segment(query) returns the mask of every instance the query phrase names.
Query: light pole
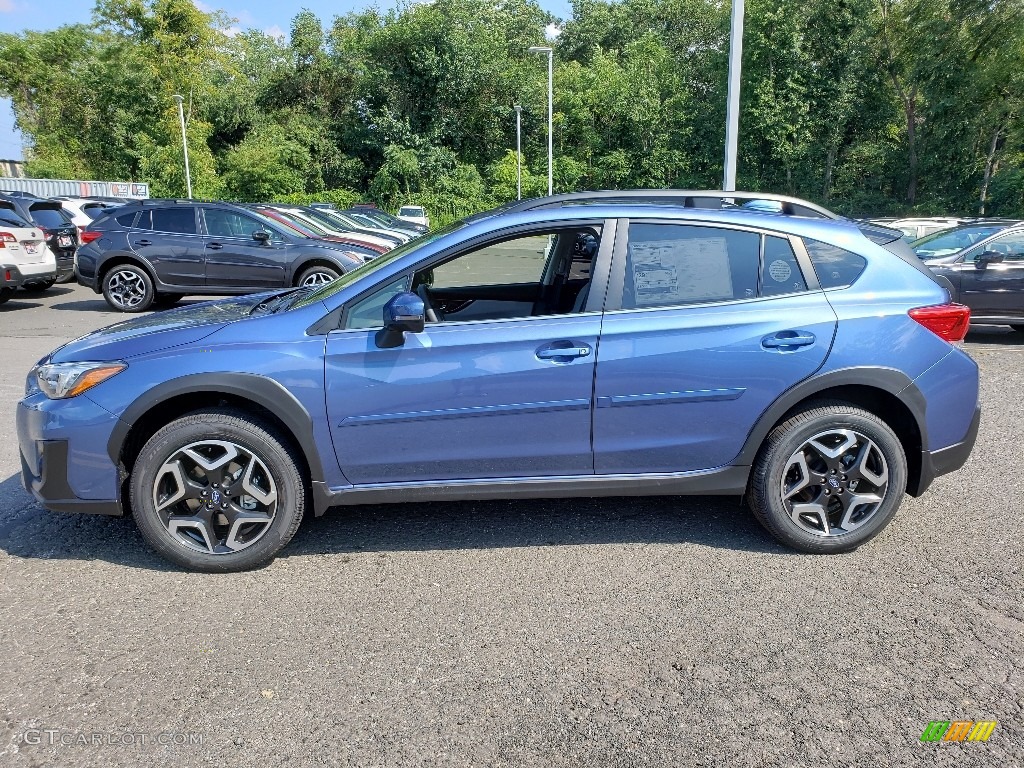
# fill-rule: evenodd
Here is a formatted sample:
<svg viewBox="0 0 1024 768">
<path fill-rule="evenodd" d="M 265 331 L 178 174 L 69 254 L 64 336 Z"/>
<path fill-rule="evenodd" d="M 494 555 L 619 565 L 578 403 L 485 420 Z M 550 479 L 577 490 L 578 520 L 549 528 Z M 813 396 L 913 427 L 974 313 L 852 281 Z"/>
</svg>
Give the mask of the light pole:
<svg viewBox="0 0 1024 768">
<path fill-rule="evenodd" d="M 739 118 L 739 108 L 744 18 L 744 0 L 732 0 L 732 10 L 728 78 L 726 140 L 724 170 L 724 191 L 736 191 L 736 176 Z"/>
<path fill-rule="evenodd" d="M 521 113 L 522 109 L 521 105 L 514 105 L 514 109 L 516 116 L 516 148 L 517 170 L 517 200 L 521 200 L 522 196 L 521 151 Z"/>
<path fill-rule="evenodd" d="M 183 111 L 183 105 L 184 97 L 175 93 L 173 97 L 177 104 L 181 129 L 183 146 L 184 161 L 187 191 L 187 198 L 192 199 L 192 192 L 187 144 L 186 130 Z"/>
<path fill-rule="evenodd" d="M 548 196 L 552 195 L 553 191 L 553 72 L 553 48 L 548 46 L 533 46 L 528 49 L 529 52 L 542 53 L 546 53 L 548 57 Z"/>
</svg>

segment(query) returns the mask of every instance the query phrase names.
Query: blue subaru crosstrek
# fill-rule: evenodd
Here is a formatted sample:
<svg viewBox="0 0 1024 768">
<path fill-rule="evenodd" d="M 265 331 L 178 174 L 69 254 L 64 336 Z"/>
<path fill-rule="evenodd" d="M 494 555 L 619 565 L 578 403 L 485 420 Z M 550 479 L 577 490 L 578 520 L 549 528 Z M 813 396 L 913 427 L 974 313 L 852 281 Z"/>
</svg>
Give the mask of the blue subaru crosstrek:
<svg viewBox="0 0 1024 768">
<path fill-rule="evenodd" d="M 230 298 L 148 315 L 86 335 L 51 353 L 31 371 L 17 417 L 25 486 L 51 510 L 121 515 L 130 511 L 147 541 L 164 557 L 195 570 L 232 571 L 265 564 L 291 539 L 308 510 L 318 515 L 337 505 L 467 499 L 715 494 L 745 495 L 757 519 L 780 541 L 806 552 L 847 552 L 877 535 L 893 517 L 905 493 L 921 495 L 936 476 L 962 467 L 973 447 L 979 422 L 977 365 L 954 344 L 965 335 L 970 314 L 908 249 L 896 231 L 844 220 L 805 201 L 757 194 L 636 191 L 563 195 L 516 203 L 424 236 L 323 285 Z"/>
</svg>

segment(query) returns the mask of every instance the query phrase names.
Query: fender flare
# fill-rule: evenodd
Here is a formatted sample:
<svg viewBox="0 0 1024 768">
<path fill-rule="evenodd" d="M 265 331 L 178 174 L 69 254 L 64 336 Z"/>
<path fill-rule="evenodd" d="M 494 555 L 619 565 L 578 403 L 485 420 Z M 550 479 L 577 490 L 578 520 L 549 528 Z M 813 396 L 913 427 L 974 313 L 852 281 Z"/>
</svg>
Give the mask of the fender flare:
<svg viewBox="0 0 1024 768">
<path fill-rule="evenodd" d="M 134 424 L 145 414 L 162 402 L 181 395 L 201 393 L 230 395 L 250 401 L 264 408 L 277 417 L 286 427 L 302 452 L 309 468 L 312 482 L 321 481 L 325 478 L 313 434 L 312 418 L 306 409 L 293 394 L 277 381 L 257 374 L 216 372 L 187 375 L 164 382 L 148 390 L 129 405 L 119 419 L 108 440 L 107 451 L 113 463 L 118 466 L 125 441 Z"/>
<path fill-rule="evenodd" d="M 752 465 L 767 435 L 785 414 L 801 402 L 823 391 L 840 386 L 862 386 L 881 390 L 895 397 L 908 409 L 915 421 L 921 438 L 923 451 L 927 449 L 928 443 L 925 399 L 913 381 L 904 373 L 898 370 L 884 367 L 865 366 L 838 369 L 810 377 L 784 393 L 763 413 L 749 433 L 741 451 L 731 464 Z"/>
</svg>

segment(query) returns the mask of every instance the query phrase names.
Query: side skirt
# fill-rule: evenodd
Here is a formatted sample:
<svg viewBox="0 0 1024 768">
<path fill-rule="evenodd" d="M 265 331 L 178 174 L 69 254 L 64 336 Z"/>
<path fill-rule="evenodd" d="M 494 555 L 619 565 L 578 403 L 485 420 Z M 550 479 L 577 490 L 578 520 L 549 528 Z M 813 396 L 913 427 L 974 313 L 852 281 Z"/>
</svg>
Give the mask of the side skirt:
<svg viewBox="0 0 1024 768">
<path fill-rule="evenodd" d="M 321 482 L 312 482 L 314 512 L 318 517 L 331 507 L 370 504 L 451 500 L 480 500 L 526 498 L 552 498 L 675 495 L 744 495 L 750 466 L 728 466 L 708 471 L 674 473 L 567 476 L 547 478 L 507 478 L 370 484 L 332 490 Z"/>
</svg>

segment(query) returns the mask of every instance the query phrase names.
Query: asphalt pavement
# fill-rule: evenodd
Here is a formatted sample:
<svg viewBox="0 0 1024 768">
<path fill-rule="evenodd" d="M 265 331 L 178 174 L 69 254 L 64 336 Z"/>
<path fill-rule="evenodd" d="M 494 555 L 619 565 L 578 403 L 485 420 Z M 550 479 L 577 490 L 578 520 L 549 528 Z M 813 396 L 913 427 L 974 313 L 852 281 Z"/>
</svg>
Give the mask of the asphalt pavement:
<svg viewBox="0 0 1024 768">
<path fill-rule="evenodd" d="M 149 552 L 131 520 L 57 514 L 42 510 L 21 487 L 13 413 L 27 372 L 37 359 L 71 338 L 120 319 L 91 290 L 59 285 L 41 297 L 20 293 L 0 313 L 0 625 L 0 764 L 16 766 L 763 766 L 1016 766 L 1024 763 L 1024 554 L 1024 396 L 1024 335 L 1004 329 L 976 329 L 965 345 L 981 366 L 984 415 L 978 445 L 964 470 L 939 479 L 922 499 L 908 498 L 884 534 L 853 554 L 834 556 L 801 555 L 774 543 L 736 499 L 675 497 L 420 504 L 346 508 L 305 522 L 291 545 L 269 567 L 245 574 L 209 575 L 182 572 Z M 923 743 L 919 738 L 930 721 L 998 720 L 987 743 Z"/>
</svg>

